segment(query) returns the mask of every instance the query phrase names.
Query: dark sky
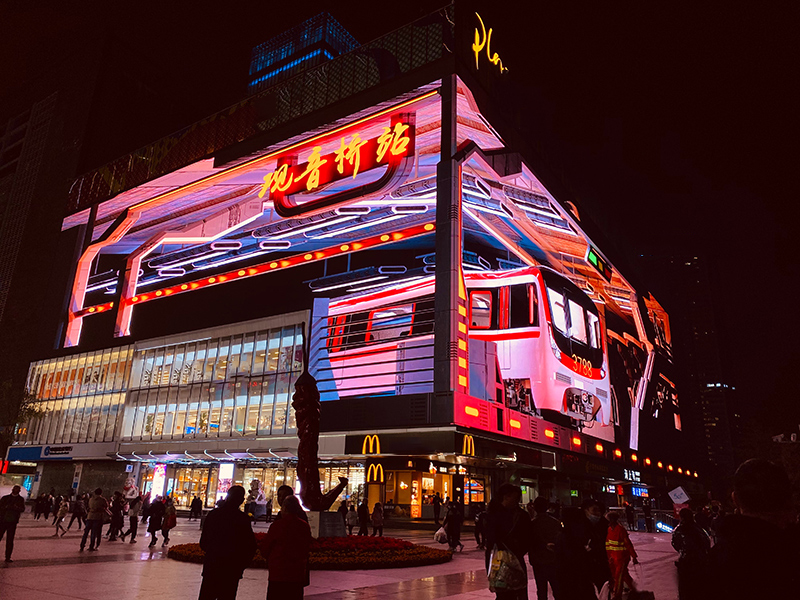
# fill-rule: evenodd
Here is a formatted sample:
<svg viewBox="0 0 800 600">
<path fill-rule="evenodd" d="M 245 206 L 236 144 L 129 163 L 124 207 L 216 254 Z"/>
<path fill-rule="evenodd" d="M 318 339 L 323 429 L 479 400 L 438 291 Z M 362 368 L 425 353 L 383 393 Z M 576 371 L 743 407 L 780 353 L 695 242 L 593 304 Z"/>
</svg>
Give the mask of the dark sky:
<svg viewBox="0 0 800 600">
<path fill-rule="evenodd" d="M 486 21 L 494 27 L 493 49 L 500 52 L 512 78 L 528 87 L 533 98 L 531 114 L 553 157 L 592 215 L 616 243 L 629 255 L 672 252 L 703 254 L 715 266 L 714 279 L 728 375 L 748 404 L 779 427 L 800 421 L 800 403 L 794 375 L 800 369 L 797 246 L 792 227 L 797 216 L 795 182 L 798 124 L 797 43 L 798 4 L 775 6 L 718 1 L 698 3 L 580 3 L 556 2 L 502 3 L 514 9 L 500 10 L 487 1 Z M 250 47 L 326 8 L 363 43 L 440 7 L 442 2 L 405 1 L 379 13 L 374 1 L 282 3 L 262 2 L 219 4 L 141 1 L 134 3 L 86 0 L 80 3 L 26 2 L 5 3 L 0 13 L 0 80 L 11 88 L 36 74 L 41 65 L 68 51 L 77 38 L 109 36 L 130 49 L 180 93 L 186 105 L 183 114 L 192 120 L 241 98 Z"/>
</svg>

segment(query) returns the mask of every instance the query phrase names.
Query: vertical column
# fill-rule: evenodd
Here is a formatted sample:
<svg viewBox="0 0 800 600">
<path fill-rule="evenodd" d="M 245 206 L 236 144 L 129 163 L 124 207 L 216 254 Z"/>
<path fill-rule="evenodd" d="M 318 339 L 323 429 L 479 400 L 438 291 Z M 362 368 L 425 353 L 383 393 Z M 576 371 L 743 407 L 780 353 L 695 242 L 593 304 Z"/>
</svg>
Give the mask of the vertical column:
<svg viewBox="0 0 800 600">
<path fill-rule="evenodd" d="M 442 117 L 440 161 L 437 166 L 437 188 L 435 292 L 435 312 L 436 332 L 435 336 L 434 381 L 435 403 L 431 415 L 433 421 L 452 421 L 454 392 L 468 392 L 466 297 L 461 266 L 462 248 L 461 166 L 455 156 L 457 148 L 456 124 L 457 104 L 457 80 L 455 74 L 450 74 L 442 79 L 441 94 L 442 102 L 441 111 Z"/>
</svg>

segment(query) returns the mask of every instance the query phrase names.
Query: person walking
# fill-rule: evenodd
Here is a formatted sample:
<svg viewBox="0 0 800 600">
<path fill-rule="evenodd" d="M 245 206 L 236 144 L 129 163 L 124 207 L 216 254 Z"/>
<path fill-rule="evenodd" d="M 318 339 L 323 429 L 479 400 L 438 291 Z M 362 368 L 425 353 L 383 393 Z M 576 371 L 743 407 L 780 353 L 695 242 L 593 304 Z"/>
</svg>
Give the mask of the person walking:
<svg viewBox="0 0 800 600">
<path fill-rule="evenodd" d="M 608 520 L 603 515 L 605 507 L 597 500 L 589 499 L 583 502 L 582 507 L 587 521 L 586 525 L 590 536 L 589 549 L 589 575 L 593 583 L 598 590 L 602 589 L 603 585 L 611 579 L 611 573 L 605 545 L 609 524 Z"/>
<path fill-rule="evenodd" d="M 647 533 L 653 533 L 654 525 L 652 514 L 652 508 L 648 500 L 643 503 L 643 512 L 645 520 L 646 530 Z"/>
<path fill-rule="evenodd" d="M 371 515 L 373 530 L 372 536 L 376 536 L 383 537 L 383 532 L 384 518 L 383 509 L 381 503 L 375 503 L 373 511 Z"/>
<path fill-rule="evenodd" d="M 309 570 L 308 563 L 311 541 L 311 533 L 308 523 L 299 516 L 303 511 L 297 499 L 292 496 L 285 499 L 281 508 L 282 518 L 271 525 L 261 549 L 262 554 L 267 561 L 269 572 L 269 581 L 267 595 L 267 600 L 296 600 L 304 598 L 303 588 L 309 584 Z"/>
<path fill-rule="evenodd" d="M 235 600 L 239 581 L 255 555 L 257 546 L 249 517 L 239 509 L 245 498 L 245 491 L 242 486 L 234 485 L 229 489 L 224 503 L 210 512 L 205 519 L 199 544 L 205 554 L 203 562 L 202 581 L 198 600 Z"/>
<path fill-rule="evenodd" d="M 116 541 L 118 536 L 120 535 L 124 526 L 124 511 L 125 503 L 121 491 L 115 491 L 110 504 L 111 518 L 107 537 L 109 541 Z"/>
<path fill-rule="evenodd" d="M 203 504 L 201 499 L 196 496 L 194 496 L 192 501 L 190 507 L 189 521 L 193 520 L 197 520 L 201 518 L 202 514 L 202 510 Z"/>
<path fill-rule="evenodd" d="M 54 518 L 52 525 L 56 525 L 57 521 L 57 515 L 61 507 L 62 502 L 64 497 L 60 495 L 56 496 L 53 496 L 52 505 L 51 507 Z"/>
<path fill-rule="evenodd" d="M 488 572 L 492 552 L 495 547 L 507 550 L 514 554 L 527 577 L 527 571 L 525 557 L 530 548 L 530 517 L 526 511 L 520 507 L 522 496 L 521 487 L 506 483 L 499 487 L 497 497 L 491 500 L 488 509 L 489 514 L 487 530 L 485 559 Z M 495 591 L 497 600 L 527 600 L 527 582 L 524 588 L 517 590 L 499 590 Z"/>
<path fill-rule="evenodd" d="M 45 521 L 49 520 L 49 515 L 52 509 L 52 503 L 53 497 L 49 494 L 45 494 L 42 501 L 42 511 Z"/>
<path fill-rule="evenodd" d="M 161 530 L 166 508 L 160 496 L 158 496 L 151 502 L 150 506 L 148 520 L 148 526 L 147 530 L 151 537 L 151 541 L 148 547 L 154 547 L 157 542 L 157 533 Z"/>
<path fill-rule="evenodd" d="M 143 498 L 142 507 L 141 511 L 142 517 L 141 522 L 145 524 L 148 520 L 150 512 L 151 498 L 151 492 L 146 492 Z"/>
<path fill-rule="evenodd" d="M 710 540 L 705 530 L 696 524 L 692 510 L 684 507 L 679 513 L 680 523 L 673 532 L 671 543 L 674 549 L 679 552 L 679 558 L 677 562 L 678 576 L 678 591 L 680 600 L 702 600 L 708 597 L 704 584 L 708 568 L 708 555 L 710 548 Z"/>
<path fill-rule="evenodd" d="M 43 505 L 42 500 L 43 496 L 41 493 L 34 501 L 33 512 L 33 516 L 34 520 L 39 520 L 43 512 Z"/>
<path fill-rule="evenodd" d="M 337 512 L 340 516 L 345 527 L 347 523 L 347 517 L 348 511 L 347 504 L 346 500 L 343 500 L 338 507 Z"/>
<path fill-rule="evenodd" d="M 68 531 L 64 528 L 63 523 L 67 514 L 69 513 L 69 501 L 67 497 L 64 497 L 61 502 L 61 505 L 58 510 L 56 514 L 55 524 L 56 528 L 53 537 L 59 537 L 59 531 L 61 531 L 60 535 L 63 536 Z"/>
<path fill-rule="evenodd" d="M 12 557 L 14 546 L 14 541 L 18 522 L 21 514 L 24 513 L 25 507 L 24 500 L 20 494 L 21 488 L 18 484 L 12 487 L 11 493 L 0 498 L 0 542 L 5 535 L 6 540 L 5 557 L 5 562 L 9 563 L 13 562 Z"/>
<path fill-rule="evenodd" d="M 272 520 L 273 506 L 273 502 L 271 497 L 266 503 L 265 508 L 265 517 L 266 523 L 270 523 Z"/>
<path fill-rule="evenodd" d="M 348 531 L 348 535 L 353 535 L 353 530 L 356 525 L 358 525 L 359 521 L 358 515 L 355 510 L 355 507 L 351 504 L 347 513 L 346 518 L 346 524 Z"/>
<path fill-rule="evenodd" d="M 67 532 L 69 531 L 75 521 L 78 520 L 78 530 L 82 529 L 84 526 L 87 513 L 87 500 L 84 495 L 76 495 L 75 499 L 71 504 L 71 511 L 72 515 L 67 526 Z"/>
<path fill-rule="evenodd" d="M 538 496 L 533 502 L 534 517 L 530 524 L 531 540 L 529 559 L 533 570 L 538 600 L 548 600 L 548 584 L 553 591 L 553 597 L 558 598 L 557 588 L 555 544 L 558 536 L 562 529 L 562 525 L 560 521 L 548 513 L 549 501 L 543 496 Z"/>
<path fill-rule="evenodd" d="M 563 528 L 556 538 L 555 546 L 556 564 L 556 577 L 559 600 L 597 600 L 597 594 L 593 585 L 590 573 L 591 565 L 591 558 L 589 552 L 591 536 L 583 511 L 576 507 L 567 507 L 562 510 Z"/>
<path fill-rule="evenodd" d="M 131 535 L 130 543 L 132 544 L 136 542 L 136 536 L 138 531 L 139 517 L 142 505 L 142 500 L 141 496 L 137 496 L 129 502 L 128 514 L 129 520 L 129 527 L 127 531 L 121 534 L 121 539 L 124 543 L 126 536 Z"/>
<path fill-rule="evenodd" d="M 177 523 L 177 512 L 172 498 L 168 496 L 164 501 L 164 516 L 161 529 L 163 539 L 162 546 L 165 546 L 169 544 L 169 531 L 175 527 Z"/>
<path fill-rule="evenodd" d="M 89 551 L 96 551 L 99 547 L 102 536 L 102 528 L 104 520 L 108 510 L 108 502 L 102 495 L 102 488 L 97 488 L 88 503 L 88 511 L 83 534 L 80 545 L 80 551 L 84 550 L 88 536 L 89 538 Z"/>
<path fill-rule="evenodd" d="M 605 545 L 611 572 L 611 579 L 614 600 L 620 600 L 622 596 L 623 584 L 627 584 L 630 589 L 635 592 L 636 588 L 628 569 L 628 564 L 632 558 L 634 564 L 638 564 L 638 557 L 626 529 L 619 524 L 619 513 L 613 512 L 608 515 L 609 526 Z"/>
<path fill-rule="evenodd" d="M 369 536 L 369 531 L 370 516 L 368 507 L 364 499 L 359 505 L 357 513 L 359 520 L 359 531 L 358 536 Z"/>
<path fill-rule="evenodd" d="M 431 502 L 433 506 L 434 519 L 436 527 L 439 527 L 440 523 L 440 515 L 442 500 L 439 492 L 436 492 Z"/>
<path fill-rule="evenodd" d="M 488 516 L 489 516 L 484 503 L 480 502 L 477 506 L 477 513 L 474 520 L 475 524 L 474 534 L 478 549 L 485 549 L 486 545 L 486 534 L 488 522 Z"/>
<path fill-rule="evenodd" d="M 632 504 L 626 502 L 625 509 L 627 527 L 630 532 L 636 530 L 635 515 L 635 510 Z"/>
<path fill-rule="evenodd" d="M 451 501 L 444 519 L 443 526 L 447 535 L 448 545 L 453 552 L 458 547 L 459 551 L 463 551 L 463 545 L 460 540 L 461 530 L 463 523 L 463 515 L 460 509 L 459 504 L 455 501 Z"/>
</svg>

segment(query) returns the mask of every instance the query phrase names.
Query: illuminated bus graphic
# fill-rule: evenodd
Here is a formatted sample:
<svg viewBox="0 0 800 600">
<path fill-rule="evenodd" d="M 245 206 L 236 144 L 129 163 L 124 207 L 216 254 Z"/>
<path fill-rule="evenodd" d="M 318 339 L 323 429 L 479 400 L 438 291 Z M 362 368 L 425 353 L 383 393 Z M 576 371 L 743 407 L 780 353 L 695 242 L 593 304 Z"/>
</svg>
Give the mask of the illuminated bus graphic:
<svg viewBox="0 0 800 600">
<path fill-rule="evenodd" d="M 517 270 L 465 273 L 468 297 L 470 353 L 473 354 L 473 341 L 494 342 L 501 379 L 505 382 L 506 405 L 524 412 L 540 414 L 542 410 L 554 411 L 574 419 L 582 427 L 613 425 L 613 419 L 605 335 L 598 310 L 590 298 L 568 279 L 545 267 L 531 267 Z M 377 291 L 331 300 L 323 318 L 324 360 L 317 360 L 317 376 L 324 399 L 359 395 L 428 393 L 433 390 L 434 277 L 420 277 L 414 281 Z"/>
</svg>

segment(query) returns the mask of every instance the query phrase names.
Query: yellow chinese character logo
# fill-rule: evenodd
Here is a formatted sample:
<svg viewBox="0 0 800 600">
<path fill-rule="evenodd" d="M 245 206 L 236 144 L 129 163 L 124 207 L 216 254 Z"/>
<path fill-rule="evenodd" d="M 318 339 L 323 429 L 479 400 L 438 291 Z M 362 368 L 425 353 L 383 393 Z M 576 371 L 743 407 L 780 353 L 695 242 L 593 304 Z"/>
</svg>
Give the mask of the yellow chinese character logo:
<svg viewBox="0 0 800 600">
<path fill-rule="evenodd" d="M 268 190 L 272 193 L 286 191 L 293 182 L 293 174 L 288 174 L 289 164 L 283 164 L 273 172 L 263 177 L 264 183 L 258 195 L 259 198 L 263 198 Z"/>
<path fill-rule="evenodd" d="M 319 170 L 322 166 L 328 162 L 327 159 L 322 159 L 321 154 L 322 146 L 315 146 L 313 151 L 309 157 L 306 170 L 295 179 L 296 183 L 307 177 L 306 184 L 306 189 L 309 191 L 314 189 L 319 186 L 320 175 Z"/>
<path fill-rule="evenodd" d="M 353 173 L 352 177 L 355 178 L 359 171 L 360 165 L 360 153 L 361 147 L 367 143 L 367 141 L 362 141 L 359 134 L 357 133 L 351 137 L 349 144 L 346 145 L 344 136 L 340 140 L 340 148 L 335 151 L 335 161 L 337 165 L 337 170 L 339 174 L 343 174 L 344 170 L 344 163 L 347 162 L 353 167 Z"/>
<path fill-rule="evenodd" d="M 384 126 L 384 132 L 378 139 L 377 158 L 378 162 L 382 162 L 387 151 L 396 156 L 404 153 L 410 143 L 410 139 L 407 133 L 409 126 L 402 123 L 396 123 L 393 129 Z"/>
</svg>

